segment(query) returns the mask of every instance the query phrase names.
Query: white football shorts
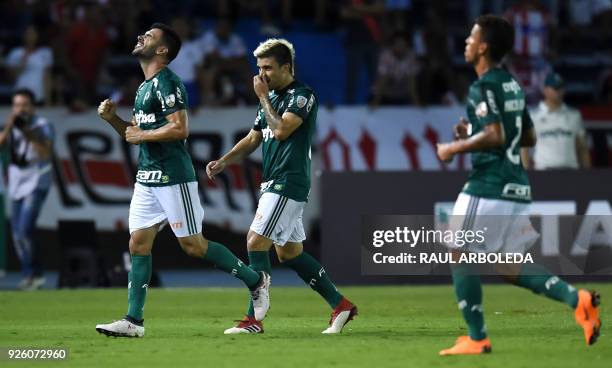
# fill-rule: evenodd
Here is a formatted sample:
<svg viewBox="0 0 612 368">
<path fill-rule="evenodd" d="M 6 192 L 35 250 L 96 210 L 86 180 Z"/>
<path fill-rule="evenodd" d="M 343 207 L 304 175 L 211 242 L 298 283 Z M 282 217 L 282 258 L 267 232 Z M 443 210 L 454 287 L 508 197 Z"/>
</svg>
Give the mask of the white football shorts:
<svg viewBox="0 0 612 368">
<path fill-rule="evenodd" d="M 173 185 L 156 187 L 151 187 L 136 183 L 134 189 L 129 212 L 129 224 L 130 234 L 135 231 L 153 226 L 159 223 L 168 223 L 176 237 L 184 237 L 201 233 L 204 211 L 200 201 L 197 181 Z"/>
<path fill-rule="evenodd" d="M 299 202 L 275 193 L 268 192 L 264 192 L 259 199 L 258 206 L 254 219 L 250 227 L 251 230 L 260 235 L 272 240 L 275 245 L 283 246 L 288 242 L 294 242 L 299 243 L 306 239 L 302 218 L 303 210 L 305 206 L 306 202 Z"/>
<path fill-rule="evenodd" d="M 460 193 L 455 203 L 449 229 L 454 231 L 461 230 L 483 231 L 484 242 L 480 244 L 467 244 L 467 251 L 478 252 L 523 253 L 532 246 L 539 237 L 529 219 L 528 212 L 529 204 L 506 200 L 484 198 L 472 196 L 465 193 Z M 458 247 L 455 243 L 454 247 Z"/>
</svg>

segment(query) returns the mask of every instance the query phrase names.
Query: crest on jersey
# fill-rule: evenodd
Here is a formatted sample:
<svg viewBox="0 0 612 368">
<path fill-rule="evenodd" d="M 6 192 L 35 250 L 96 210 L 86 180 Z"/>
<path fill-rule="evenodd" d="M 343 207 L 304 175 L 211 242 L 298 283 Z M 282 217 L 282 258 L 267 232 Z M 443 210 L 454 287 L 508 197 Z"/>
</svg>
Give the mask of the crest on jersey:
<svg viewBox="0 0 612 368">
<path fill-rule="evenodd" d="M 478 117 L 485 117 L 488 113 L 488 108 L 486 102 L 482 101 L 484 102 L 480 102 L 476 107 L 476 108 L 475 112 Z"/>
<path fill-rule="evenodd" d="M 165 102 L 167 106 L 171 108 L 172 107 L 175 105 L 175 95 L 173 94 L 171 94 L 165 97 Z"/>
<path fill-rule="evenodd" d="M 298 96 L 297 99 L 296 103 L 298 108 L 302 108 L 306 105 L 308 101 L 306 97 L 302 96 Z"/>
</svg>

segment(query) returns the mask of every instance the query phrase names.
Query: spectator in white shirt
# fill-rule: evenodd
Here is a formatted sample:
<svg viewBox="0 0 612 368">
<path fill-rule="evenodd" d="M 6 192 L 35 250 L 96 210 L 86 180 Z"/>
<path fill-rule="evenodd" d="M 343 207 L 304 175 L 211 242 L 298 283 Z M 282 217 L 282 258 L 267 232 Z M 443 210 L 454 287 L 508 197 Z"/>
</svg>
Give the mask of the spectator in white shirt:
<svg viewBox="0 0 612 368">
<path fill-rule="evenodd" d="M 169 64 L 169 68 L 179 76 L 184 83 L 188 96 L 189 108 L 194 109 L 201 101 L 199 86 L 199 81 L 201 77 L 204 51 L 198 40 L 192 39 L 192 29 L 187 19 L 183 17 L 176 17 L 171 21 L 171 26 L 177 33 L 182 41 L 182 45 L 178 54 L 174 60 Z"/>
<path fill-rule="evenodd" d="M 255 97 L 250 87 L 253 73 L 248 63 L 246 46 L 241 37 L 233 32 L 231 23 L 228 19 L 220 18 L 217 22 L 215 29 L 204 34 L 199 41 L 204 54 L 204 69 L 202 91 L 205 103 L 211 105 L 233 105 L 243 103 L 255 103 Z"/>
<path fill-rule="evenodd" d="M 6 64 L 15 80 L 14 89 L 21 89 L 25 88 L 30 90 L 34 93 L 35 103 L 40 104 L 44 103 L 48 105 L 51 97 L 49 80 L 50 76 L 50 68 L 53 63 L 53 56 L 50 48 L 39 45 L 39 34 L 37 29 L 32 24 L 26 28 L 24 33 L 23 46 L 16 47 L 9 52 L 6 60 Z"/>
<path fill-rule="evenodd" d="M 533 159 L 535 169 L 541 170 L 552 169 L 567 169 L 590 168 L 591 164 L 590 156 L 586 140 L 586 134 L 580 112 L 566 105 L 563 100 L 564 92 L 564 81 L 558 73 L 551 73 L 546 76 L 543 89 L 544 100 L 540 102 L 539 107 L 531 114 L 537 136 L 537 143 L 534 150 Z M 526 167 L 530 167 L 529 153 L 528 149 L 522 149 L 523 163 Z"/>
</svg>

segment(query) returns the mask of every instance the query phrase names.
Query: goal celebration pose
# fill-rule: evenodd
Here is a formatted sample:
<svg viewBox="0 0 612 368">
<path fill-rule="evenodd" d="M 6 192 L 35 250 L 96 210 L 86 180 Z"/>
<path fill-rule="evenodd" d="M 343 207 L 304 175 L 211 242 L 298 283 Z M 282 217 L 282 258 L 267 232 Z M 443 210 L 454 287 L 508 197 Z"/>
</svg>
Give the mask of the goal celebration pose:
<svg viewBox="0 0 612 368">
<path fill-rule="evenodd" d="M 152 271 L 152 247 L 157 232 L 168 222 L 183 250 L 190 256 L 204 259 L 224 271 L 242 280 L 250 290 L 255 320 L 263 320 L 269 307 L 269 293 L 270 276 L 263 270 L 257 272 L 247 266 L 223 245 L 206 239 L 202 234 L 202 224 L 204 213 L 199 197 L 195 173 L 191 158 L 186 149 L 186 140 L 188 136 L 187 96 L 183 82 L 167 66 L 178 54 L 181 44 L 180 38 L 172 29 L 162 23 L 155 23 L 144 35 L 140 35 L 132 54 L 138 58 L 145 77 L 136 94 L 131 123 L 117 116 L 115 103 L 108 99 L 99 104 L 98 114 L 112 126 L 129 143 L 139 145 L 138 171 L 129 213 L 130 242 L 129 246 L 132 262 L 128 286 L 128 312 L 124 319 L 108 324 L 100 324 L 95 327 L 98 332 L 111 336 L 140 337 L 144 336 L 143 312 L 148 285 Z"/>
</svg>

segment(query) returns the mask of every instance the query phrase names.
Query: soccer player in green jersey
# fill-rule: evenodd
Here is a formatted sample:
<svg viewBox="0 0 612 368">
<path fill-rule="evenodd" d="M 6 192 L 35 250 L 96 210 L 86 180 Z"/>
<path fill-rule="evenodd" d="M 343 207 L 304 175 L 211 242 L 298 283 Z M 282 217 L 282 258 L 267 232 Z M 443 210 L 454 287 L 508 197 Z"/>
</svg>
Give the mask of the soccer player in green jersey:
<svg viewBox="0 0 612 368">
<path fill-rule="evenodd" d="M 102 102 L 98 109 L 99 116 L 105 120 L 128 142 L 139 146 L 138 171 L 129 213 L 130 242 L 129 247 L 132 261 L 128 286 L 128 312 L 124 319 L 108 324 L 97 325 L 95 330 L 109 336 L 144 337 L 143 312 L 146 294 L 152 270 L 151 250 L 157 233 L 165 224 L 169 224 L 183 250 L 190 256 L 204 259 L 224 271 L 242 280 L 250 290 L 255 311 L 255 318 L 262 321 L 269 307 L 269 276 L 265 271 L 257 272 L 247 266 L 223 245 L 206 239 L 202 234 L 203 209 L 199 197 L 195 172 L 185 144 L 188 134 L 187 96 L 183 82 L 167 66 L 178 54 L 182 41 L 172 29 L 162 23 L 154 23 L 147 32 L 139 36 L 132 54 L 138 58 L 146 80 L 138 87 L 131 122 L 123 121 L 116 113 L 116 105 L 109 99 Z"/>
<path fill-rule="evenodd" d="M 313 90 L 303 83 L 294 79 L 295 52 L 292 44 L 282 39 L 270 39 L 261 44 L 254 52 L 260 73 L 253 78 L 254 90 L 260 101 L 254 124 L 248 135 L 235 145 L 226 155 L 207 164 L 207 174 L 212 179 L 229 164 L 239 162 L 261 145 L 263 161 L 263 181 L 257 210 L 247 236 L 247 244 L 250 267 L 258 271 L 271 272 L 269 251 L 273 244 L 280 262 L 297 272 L 301 279 L 323 297 L 333 310 L 329 326 L 323 333 L 338 333 L 357 313 L 356 306 L 340 294 L 319 262 L 303 250 L 302 243 L 305 239 L 302 215 L 310 189 L 311 144 L 316 125 L 318 102 Z M 246 315 L 236 326 L 226 330 L 225 334 L 252 333 L 263 333 L 263 324 L 255 319 L 251 304 Z"/>
<path fill-rule="evenodd" d="M 477 19 L 466 42 L 465 58 L 475 69 L 479 79 L 470 86 L 467 108 L 468 121 L 463 120 L 455 126 L 456 141 L 438 145 L 437 154 L 442 161 L 450 161 L 455 154 L 471 152 L 473 171 L 454 205 L 453 218 L 462 218 L 458 227 L 463 230 L 488 228 L 485 249 L 468 248 L 461 250 L 456 248 L 452 250 L 456 257 L 462 251 L 498 252 L 500 248 L 510 252 L 523 251 L 533 244 L 537 236 L 528 219 L 528 206 L 531 200 L 530 185 L 520 159 L 520 147 L 531 147 L 536 144 L 536 138 L 531 119 L 525 105 L 525 95 L 521 87 L 511 75 L 499 65 L 504 56 L 511 51 L 514 43 L 514 29 L 507 21 L 500 17 L 485 14 Z M 599 317 L 599 295 L 594 292 L 576 289 L 542 267 L 534 264 L 527 264 L 520 267 L 497 268 L 507 281 L 566 304 L 574 310 L 577 323 L 583 328 L 587 344 L 593 344 L 598 336 L 601 323 Z M 491 344 L 484 324 L 480 275 L 470 271 L 464 264 L 452 268 L 453 281 L 459 307 L 468 326 L 468 336 L 460 336 L 453 347 L 441 351 L 440 355 L 482 354 L 491 351 Z"/>
</svg>

